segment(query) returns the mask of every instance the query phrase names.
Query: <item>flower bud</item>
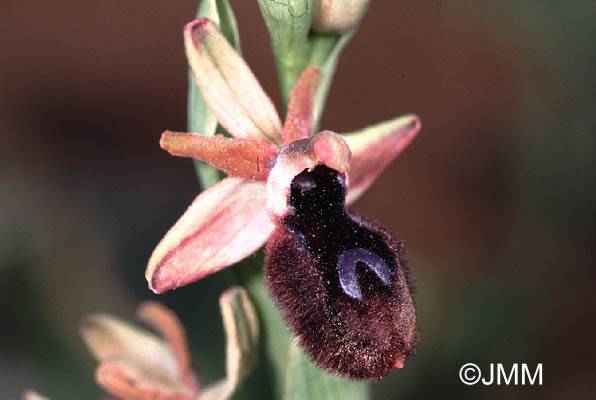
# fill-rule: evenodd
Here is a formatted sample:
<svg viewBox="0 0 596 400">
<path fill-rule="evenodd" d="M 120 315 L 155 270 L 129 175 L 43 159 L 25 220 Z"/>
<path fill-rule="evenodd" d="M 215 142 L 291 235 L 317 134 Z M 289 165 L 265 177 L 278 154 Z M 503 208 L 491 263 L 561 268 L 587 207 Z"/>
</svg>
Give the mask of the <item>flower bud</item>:
<svg viewBox="0 0 596 400">
<path fill-rule="evenodd" d="M 367 9 L 369 0 L 313 0 L 313 6 L 312 29 L 317 31 L 343 33 L 357 26 Z"/>
</svg>

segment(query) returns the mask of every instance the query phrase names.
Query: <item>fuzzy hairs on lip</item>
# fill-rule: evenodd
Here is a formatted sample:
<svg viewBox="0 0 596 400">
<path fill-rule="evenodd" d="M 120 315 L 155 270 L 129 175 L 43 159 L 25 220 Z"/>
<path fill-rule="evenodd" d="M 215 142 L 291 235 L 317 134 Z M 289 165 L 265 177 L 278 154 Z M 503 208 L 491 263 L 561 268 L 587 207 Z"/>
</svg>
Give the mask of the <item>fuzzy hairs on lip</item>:
<svg viewBox="0 0 596 400">
<path fill-rule="evenodd" d="M 417 341 L 416 315 L 408 281 L 408 271 L 403 260 L 403 245 L 384 228 L 346 209 L 345 204 L 345 182 L 337 171 L 324 165 L 320 165 L 311 170 L 305 170 L 292 180 L 288 204 L 292 209 L 279 220 L 267 246 L 265 276 L 273 298 L 282 310 L 285 318 L 305 351 L 316 365 L 333 373 L 357 380 L 375 380 L 385 376 L 392 368 L 402 366 L 405 359 L 414 355 Z"/>
</svg>

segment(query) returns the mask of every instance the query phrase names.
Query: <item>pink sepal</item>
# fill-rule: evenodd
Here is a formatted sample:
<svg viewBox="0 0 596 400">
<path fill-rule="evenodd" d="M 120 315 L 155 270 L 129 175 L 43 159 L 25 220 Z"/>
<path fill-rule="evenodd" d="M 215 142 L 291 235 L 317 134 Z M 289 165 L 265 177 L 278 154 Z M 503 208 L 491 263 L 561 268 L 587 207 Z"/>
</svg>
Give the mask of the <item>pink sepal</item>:
<svg viewBox="0 0 596 400">
<path fill-rule="evenodd" d="M 191 283 L 241 260 L 254 252 L 264 244 L 272 231 L 273 225 L 265 210 L 266 196 L 265 183 L 257 181 L 245 181 L 235 178 L 226 178 L 200 194 L 184 214 L 165 236 L 153 252 L 146 271 L 146 278 L 151 289 L 158 294 Z"/>
<path fill-rule="evenodd" d="M 221 125 L 231 134 L 236 137 L 256 137 L 278 145 L 282 142 L 282 125 L 276 110 L 273 104 L 246 63 L 221 33 L 215 24 L 206 18 L 200 18 L 187 24 L 184 30 L 185 45 L 187 58 L 197 84 L 205 101 Z"/>
</svg>

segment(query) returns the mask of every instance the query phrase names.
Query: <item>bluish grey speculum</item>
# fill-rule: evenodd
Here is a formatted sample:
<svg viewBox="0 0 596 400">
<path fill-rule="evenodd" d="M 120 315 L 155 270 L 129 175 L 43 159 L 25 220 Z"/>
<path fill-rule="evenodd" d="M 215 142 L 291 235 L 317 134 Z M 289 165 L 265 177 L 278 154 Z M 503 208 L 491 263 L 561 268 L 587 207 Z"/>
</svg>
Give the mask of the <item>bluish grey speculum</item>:
<svg viewBox="0 0 596 400">
<path fill-rule="evenodd" d="M 305 170 L 292 181 L 290 203 L 294 211 L 283 221 L 299 238 L 305 250 L 318 259 L 330 291 L 345 295 L 356 300 L 362 300 L 363 294 L 361 288 L 366 288 L 363 292 L 378 290 L 387 290 L 394 272 L 397 267 L 394 255 L 381 235 L 368 229 L 350 215 L 345 208 L 345 183 L 337 171 L 322 165 L 309 172 Z"/>
<path fill-rule="evenodd" d="M 359 248 L 345 250 L 339 257 L 337 263 L 340 283 L 345 293 L 351 297 L 359 300 L 363 299 L 356 272 L 356 267 L 359 262 L 366 264 L 370 269 L 374 271 L 382 282 L 387 286 L 390 282 L 391 273 L 387 264 L 377 255 L 365 249 Z"/>
</svg>

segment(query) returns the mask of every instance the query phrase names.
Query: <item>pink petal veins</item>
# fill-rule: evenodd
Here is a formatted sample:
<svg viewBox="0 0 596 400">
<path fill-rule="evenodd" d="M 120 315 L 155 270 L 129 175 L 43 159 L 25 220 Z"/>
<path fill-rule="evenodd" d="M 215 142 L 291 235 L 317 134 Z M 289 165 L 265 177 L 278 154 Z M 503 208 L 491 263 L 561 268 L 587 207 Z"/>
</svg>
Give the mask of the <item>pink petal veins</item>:
<svg viewBox="0 0 596 400">
<path fill-rule="evenodd" d="M 229 43 L 212 22 L 205 18 L 199 18 L 185 26 L 184 32 L 186 53 L 191 68 L 198 86 L 207 104 L 221 125 L 235 137 L 254 137 L 263 139 L 275 144 L 281 144 L 281 122 L 272 102 L 262 88 L 247 64 Z"/>
<path fill-rule="evenodd" d="M 184 214 L 165 236 L 153 252 L 146 271 L 146 278 L 152 291 L 160 293 L 191 283 L 241 260 L 251 254 L 264 244 L 272 231 L 273 225 L 265 211 L 266 193 L 264 182 L 245 181 L 235 178 L 226 178 L 199 195 Z"/>
<path fill-rule="evenodd" d="M 191 133 L 184 133 L 165 131 L 162 135 L 160 146 L 174 156 L 189 157 L 202 160 L 225 172 L 230 176 L 250 180 L 267 180 L 271 164 L 276 155 L 275 147 L 258 138 L 227 138 L 222 135 L 207 136 Z"/>
<path fill-rule="evenodd" d="M 297 81 L 290 95 L 288 111 L 283 128 L 283 143 L 287 144 L 293 141 L 310 137 L 312 133 L 314 97 L 320 78 L 320 73 L 318 68 L 313 66 L 304 70 Z"/>
<path fill-rule="evenodd" d="M 354 202 L 374 181 L 387 165 L 395 159 L 409 144 L 420 130 L 421 124 L 418 116 L 411 114 L 377 124 L 349 134 L 342 135 L 352 151 L 352 157 L 350 165 L 350 181 L 346 201 L 347 205 Z"/>
</svg>

